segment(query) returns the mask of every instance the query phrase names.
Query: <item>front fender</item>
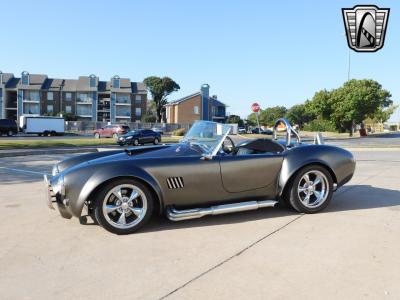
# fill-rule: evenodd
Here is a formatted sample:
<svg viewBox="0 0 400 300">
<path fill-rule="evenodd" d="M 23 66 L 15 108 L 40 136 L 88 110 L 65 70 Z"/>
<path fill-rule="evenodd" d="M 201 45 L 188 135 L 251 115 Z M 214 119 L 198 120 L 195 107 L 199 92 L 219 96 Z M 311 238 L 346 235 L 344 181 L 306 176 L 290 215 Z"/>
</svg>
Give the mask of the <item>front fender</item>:
<svg viewBox="0 0 400 300">
<path fill-rule="evenodd" d="M 281 195 L 286 185 L 294 174 L 300 169 L 307 165 L 314 164 L 320 164 L 328 168 L 333 176 L 333 180 L 339 186 L 351 179 L 355 169 L 355 161 L 353 155 L 348 151 L 338 147 L 327 145 L 304 145 L 288 150 L 283 162 L 278 184 L 278 195 Z"/>
<path fill-rule="evenodd" d="M 148 184 L 153 189 L 157 196 L 161 209 L 162 207 L 163 199 L 160 186 L 157 180 L 146 171 L 140 167 L 129 164 L 125 162 L 118 162 L 114 161 L 113 164 L 97 164 L 92 166 L 88 166 L 89 169 L 93 168 L 92 173 L 87 179 L 84 184 L 77 184 L 75 188 L 80 190 L 71 191 L 71 193 L 77 195 L 71 199 L 69 203 L 71 212 L 75 216 L 80 218 L 82 211 L 85 201 L 89 200 L 89 197 L 95 189 L 105 182 L 114 178 L 127 177 L 136 178 Z M 80 178 L 82 180 L 85 175 Z M 85 170 L 86 173 L 89 170 Z M 74 186 L 74 183 L 70 183 Z"/>
</svg>

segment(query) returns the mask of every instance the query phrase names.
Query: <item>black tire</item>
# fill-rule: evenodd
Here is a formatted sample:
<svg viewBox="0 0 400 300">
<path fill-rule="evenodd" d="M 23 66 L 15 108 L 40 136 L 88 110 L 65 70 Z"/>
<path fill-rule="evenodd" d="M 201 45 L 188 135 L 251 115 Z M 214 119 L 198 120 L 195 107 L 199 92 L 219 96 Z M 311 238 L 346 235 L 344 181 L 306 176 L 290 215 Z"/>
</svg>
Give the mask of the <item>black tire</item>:
<svg viewBox="0 0 400 300">
<path fill-rule="evenodd" d="M 133 145 L 135 146 L 139 146 L 139 140 L 138 139 L 134 139 L 132 142 Z"/>
<path fill-rule="evenodd" d="M 97 131 L 94 135 L 95 140 L 96 139 L 100 139 L 101 136 L 100 135 Z"/>
<path fill-rule="evenodd" d="M 49 136 L 49 130 L 48 132 L 47 130 L 43 132 L 43 136 Z"/>
<path fill-rule="evenodd" d="M 11 130 L 10 129 L 7 133 L 7 136 L 13 136 L 14 134 L 15 133 Z"/>
<path fill-rule="evenodd" d="M 133 179 L 125 178 L 127 179 L 118 179 L 111 182 L 102 187 L 100 191 L 96 193 L 96 197 L 94 209 L 94 216 L 98 223 L 109 232 L 120 235 L 130 234 L 135 232 L 148 222 L 149 218 L 150 219 L 154 209 L 154 201 L 153 196 L 150 190 L 143 184 Z M 110 222 L 104 214 L 103 209 L 103 205 L 104 201 L 107 201 L 106 197 L 114 188 L 121 185 L 132 185 L 141 190 L 144 195 L 146 199 L 146 203 L 147 207 L 141 218 L 139 222 L 130 227 L 124 228 L 119 228 L 111 224 Z M 118 217 L 118 210 L 115 210 L 116 217 Z M 144 201 L 140 195 L 140 199 L 138 196 L 139 201 Z M 135 218 L 134 217 L 131 213 L 131 218 Z M 144 207 L 143 202 L 142 203 L 142 207 Z"/>
<path fill-rule="evenodd" d="M 301 169 L 291 181 L 291 185 L 287 195 L 289 196 L 288 201 L 293 208 L 299 212 L 310 214 L 319 212 L 326 208 L 331 200 L 333 193 L 333 180 L 331 175 L 327 169 L 319 165 L 310 165 Z M 304 177 L 308 173 L 311 182 L 315 181 L 319 178 L 321 183 L 317 184 L 311 188 L 313 190 L 300 191 L 300 188 L 304 189 L 307 184 L 304 180 Z M 324 195 L 319 202 L 316 194 L 317 192 Z M 310 201 L 308 205 L 305 204 L 305 199 L 310 192 L 309 201 Z M 324 188 L 324 194 L 319 190 Z M 318 177 L 312 178 L 314 175 Z"/>
<path fill-rule="evenodd" d="M 118 134 L 117 133 L 113 133 L 112 137 L 115 139 L 119 138 L 118 137 Z"/>
<path fill-rule="evenodd" d="M 159 143 L 159 139 L 157 138 L 155 138 L 153 143 L 154 145 L 158 145 Z"/>
<path fill-rule="evenodd" d="M 50 134 L 52 136 L 56 136 L 57 135 L 56 131 L 51 131 Z"/>
</svg>

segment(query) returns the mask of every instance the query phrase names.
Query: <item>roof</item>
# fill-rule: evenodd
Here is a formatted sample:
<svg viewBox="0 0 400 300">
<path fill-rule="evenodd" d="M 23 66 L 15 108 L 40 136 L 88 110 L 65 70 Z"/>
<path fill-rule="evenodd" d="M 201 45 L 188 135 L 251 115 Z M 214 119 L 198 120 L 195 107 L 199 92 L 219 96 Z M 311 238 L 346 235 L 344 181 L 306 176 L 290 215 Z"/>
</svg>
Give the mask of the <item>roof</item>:
<svg viewBox="0 0 400 300">
<path fill-rule="evenodd" d="M 167 104 L 167 106 L 176 105 L 188 100 L 192 99 L 194 97 L 201 95 L 201 92 L 197 92 L 197 93 L 192 94 L 182 98 L 172 101 Z M 226 105 L 222 102 L 214 98 L 210 97 L 209 98 L 211 101 L 212 99 L 212 106 L 222 106 L 226 107 Z"/>
<path fill-rule="evenodd" d="M 212 105 L 215 106 L 222 106 L 226 107 L 226 105 L 220 101 L 216 99 L 212 98 L 211 98 L 213 101 Z"/>
<path fill-rule="evenodd" d="M 132 92 L 131 83 L 130 79 L 126 78 L 120 78 L 120 87 L 118 88 L 114 88 L 111 83 L 112 83 L 113 78 L 108 82 L 111 87 L 111 91 L 115 92 L 130 93 Z"/>
<path fill-rule="evenodd" d="M 15 76 L 11 73 L 3 73 L 1 74 L 2 76 L 2 80 L 3 84 L 6 84 L 10 79 L 14 77 Z"/>
<path fill-rule="evenodd" d="M 21 79 L 19 78 L 12 77 L 14 78 L 10 78 L 5 87 L 6 88 L 10 89 L 14 89 L 17 88 L 18 85 Z"/>
<path fill-rule="evenodd" d="M 64 84 L 63 91 L 69 92 L 73 92 L 76 91 L 77 87 L 78 80 L 72 79 L 66 79 L 65 81 L 64 79 Z"/>
<path fill-rule="evenodd" d="M 29 74 L 29 85 L 22 85 L 22 81 L 19 82 L 18 87 L 27 90 L 38 90 L 42 89 L 43 83 L 44 85 L 46 78 L 47 80 L 47 75 L 37 74 Z"/>
<path fill-rule="evenodd" d="M 42 87 L 44 89 L 52 91 L 59 91 L 64 82 L 64 80 L 62 79 L 46 79 L 46 80 Z"/>
<path fill-rule="evenodd" d="M 131 87 L 132 93 L 147 93 L 147 89 L 145 84 L 142 82 L 131 82 Z"/>
<path fill-rule="evenodd" d="M 99 83 L 98 77 L 94 77 L 96 78 L 96 87 L 90 87 L 90 77 L 88 76 L 80 76 L 78 79 L 77 86 L 77 90 L 80 91 L 96 91 L 97 89 L 98 81 Z"/>
<path fill-rule="evenodd" d="M 182 98 L 172 101 L 167 104 L 167 106 L 169 105 L 173 105 L 180 104 L 180 103 L 191 99 L 191 98 L 195 97 L 202 94 L 200 93 L 202 92 L 197 92 L 195 93 Z"/>
</svg>

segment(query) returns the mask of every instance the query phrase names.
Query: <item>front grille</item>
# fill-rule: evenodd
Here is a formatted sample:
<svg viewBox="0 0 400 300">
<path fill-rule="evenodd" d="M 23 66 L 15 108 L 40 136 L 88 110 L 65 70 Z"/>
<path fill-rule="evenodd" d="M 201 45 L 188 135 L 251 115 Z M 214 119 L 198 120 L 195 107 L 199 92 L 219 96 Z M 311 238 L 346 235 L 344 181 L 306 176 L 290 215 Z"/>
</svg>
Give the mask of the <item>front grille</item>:
<svg viewBox="0 0 400 300">
<path fill-rule="evenodd" d="M 169 177 L 171 178 L 167 178 L 167 184 L 169 189 L 176 189 L 183 188 L 184 186 L 184 182 L 182 177 Z"/>
</svg>

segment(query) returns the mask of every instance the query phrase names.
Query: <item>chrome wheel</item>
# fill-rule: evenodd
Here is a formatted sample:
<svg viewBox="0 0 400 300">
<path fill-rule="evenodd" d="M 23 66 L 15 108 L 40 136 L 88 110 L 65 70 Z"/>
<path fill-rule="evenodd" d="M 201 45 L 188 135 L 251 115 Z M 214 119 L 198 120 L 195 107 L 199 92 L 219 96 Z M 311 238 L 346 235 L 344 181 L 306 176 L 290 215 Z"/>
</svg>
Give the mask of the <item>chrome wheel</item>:
<svg viewBox="0 0 400 300">
<path fill-rule="evenodd" d="M 148 208 L 148 202 L 145 193 L 137 186 L 130 184 L 122 184 L 114 187 L 107 193 L 103 201 L 102 210 L 104 217 L 109 224 L 115 228 L 126 229 L 130 228 L 140 223 L 145 216 Z"/>
<path fill-rule="evenodd" d="M 322 205 L 326 200 L 329 194 L 329 183 L 327 178 L 323 172 L 315 170 L 311 170 L 306 173 L 302 176 L 300 180 L 297 188 L 298 196 L 301 202 L 305 207 L 310 208 L 316 208 Z"/>
</svg>

